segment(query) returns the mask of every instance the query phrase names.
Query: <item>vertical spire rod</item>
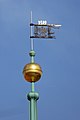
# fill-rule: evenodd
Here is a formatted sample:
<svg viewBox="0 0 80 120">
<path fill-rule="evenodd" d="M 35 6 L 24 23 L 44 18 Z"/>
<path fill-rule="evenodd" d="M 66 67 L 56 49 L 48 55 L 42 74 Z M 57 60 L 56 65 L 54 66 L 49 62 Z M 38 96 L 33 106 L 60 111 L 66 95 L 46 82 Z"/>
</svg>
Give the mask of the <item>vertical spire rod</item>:
<svg viewBox="0 0 80 120">
<path fill-rule="evenodd" d="M 34 63 L 35 52 L 34 49 L 34 42 L 33 38 L 30 38 L 30 54 L 29 54 L 31 58 L 31 63 Z M 32 36 L 33 31 L 32 30 L 32 26 L 30 26 L 30 36 Z M 32 22 L 32 12 L 31 10 L 30 22 L 31 24 Z"/>
<path fill-rule="evenodd" d="M 31 44 L 30 48 L 31 46 L 31 50 L 34 50 L 34 42 L 33 38 L 30 38 Z M 30 28 L 30 36 L 32 36 L 32 25 Z M 32 23 L 32 10 L 31 12 L 30 23 Z"/>
<path fill-rule="evenodd" d="M 34 82 L 32 82 L 31 85 L 31 91 L 34 92 L 35 91 Z"/>
</svg>

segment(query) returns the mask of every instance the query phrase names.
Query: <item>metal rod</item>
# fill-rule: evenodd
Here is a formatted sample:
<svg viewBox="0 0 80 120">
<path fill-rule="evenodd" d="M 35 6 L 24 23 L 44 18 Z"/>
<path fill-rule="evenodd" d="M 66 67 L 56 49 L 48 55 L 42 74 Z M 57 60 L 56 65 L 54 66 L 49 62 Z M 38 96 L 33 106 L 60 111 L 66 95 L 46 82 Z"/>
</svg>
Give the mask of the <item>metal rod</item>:
<svg viewBox="0 0 80 120">
<path fill-rule="evenodd" d="M 37 100 L 35 100 L 35 120 L 38 120 L 37 111 Z"/>
<path fill-rule="evenodd" d="M 34 86 L 34 82 L 32 82 L 31 85 L 31 91 L 34 92 L 35 90 Z"/>
<path fill-rule="evenodd" d="M 35 109 L 34 111 L 35 105 L 35 101 L 33 97 L 30 101 L 30 120 L 35 120 Z"/>
<path fill-rule="evenodd" d="M 30 38 L 31 44 L 30 48 L 31 46 L 31 50 L 34 50 L 34 42 L 33 38 Z M 30 36 L 32 36 L 32 26 L 30 26 Z M 32 23 L 32 10 L 31 12 L 30 23 Z"/>
<path fill-rule="evenodd" d="M 31 59 L 31 63 L 34 63 L 34 56 L 32 56 Z"/>
</svg>

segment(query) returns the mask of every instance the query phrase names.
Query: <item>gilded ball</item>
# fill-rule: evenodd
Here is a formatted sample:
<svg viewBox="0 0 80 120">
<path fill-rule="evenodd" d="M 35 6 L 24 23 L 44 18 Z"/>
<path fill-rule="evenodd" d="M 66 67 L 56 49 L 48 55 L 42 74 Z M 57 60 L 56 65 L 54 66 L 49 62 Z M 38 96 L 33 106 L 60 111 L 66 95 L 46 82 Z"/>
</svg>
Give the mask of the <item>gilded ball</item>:
<svg viewBox="0 0 80 120">
<path fill-rule="evenodd" d="M 41 78 L 42 72 L 40 65 L 36 63 L 28 63 L 30 64 L 26 64 L 23 70 L 23 72 L 25 80 L 27 80 L 29 82 L 36 82 Z"/>
</svg>

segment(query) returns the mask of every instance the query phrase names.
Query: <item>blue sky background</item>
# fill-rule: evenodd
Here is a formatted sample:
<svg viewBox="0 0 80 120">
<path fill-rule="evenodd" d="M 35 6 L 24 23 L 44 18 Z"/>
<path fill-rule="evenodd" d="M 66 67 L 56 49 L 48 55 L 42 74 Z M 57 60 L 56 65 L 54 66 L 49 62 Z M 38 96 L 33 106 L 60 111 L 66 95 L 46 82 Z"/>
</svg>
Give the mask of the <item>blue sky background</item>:
<svg viewBox="0 0 80 120">
<path fill-rule="evenodd" d="M 30 12 L 32 9 L 33 13 L 33 22 L 35 23 L 40 19 L 49 21 L 47 22 L 50 23 L 57 23 L 62 24 L 62 27 L 58 30 L 56 30 L 56 40 L 43 40 L 45 39 L 40 40 L 36 39 L 35 42 L 35 48 L 36 54 L 35 61 L 41 65 L 43 71 L 43 75 L 40 81 L 35 84 L 36 90 L 40 94 L 40 98 L 38 101 L 38 114 L 39 120 L 51 120 L 49 119 L 58 120 L 80 120 L 80 0 L 43 0 L 6 0 L 0 0 L 0 120 L 28 120 L 29 118 L 29 103 L 27 99 L 26 100 L 26 95 L 30 90 L 30 83 L 26 82 L 23 77 L 22 72 L 23 68 L 25 64 L 29 63 L 30 59 L 28 54 L 30 50 L 30 41 L 29 37 L 30 31 L 29 25 L 30 21 Z"/>
</svg>

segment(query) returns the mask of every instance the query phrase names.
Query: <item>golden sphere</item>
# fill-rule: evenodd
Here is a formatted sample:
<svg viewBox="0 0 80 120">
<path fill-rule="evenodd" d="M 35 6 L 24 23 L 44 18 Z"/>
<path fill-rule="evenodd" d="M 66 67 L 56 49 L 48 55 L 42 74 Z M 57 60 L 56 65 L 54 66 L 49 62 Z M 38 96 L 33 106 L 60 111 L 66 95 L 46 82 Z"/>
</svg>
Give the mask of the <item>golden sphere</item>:
<svg viewBox="0 0 80 120">
<path fill-rule="evenodd" d="M 39 80 L 41 78 L 42 72 L 40 65 L 35 63 L 28 63 L 30 64 L 26 64 L 23 70 L 23 72 L 25 80 L 27 80 L 29 82 L 35 82 Z"/>
</svg>

